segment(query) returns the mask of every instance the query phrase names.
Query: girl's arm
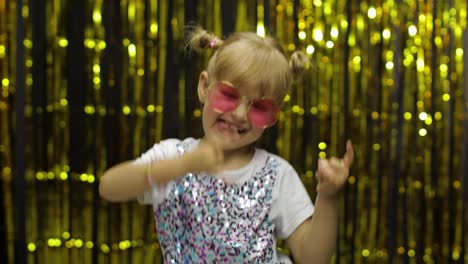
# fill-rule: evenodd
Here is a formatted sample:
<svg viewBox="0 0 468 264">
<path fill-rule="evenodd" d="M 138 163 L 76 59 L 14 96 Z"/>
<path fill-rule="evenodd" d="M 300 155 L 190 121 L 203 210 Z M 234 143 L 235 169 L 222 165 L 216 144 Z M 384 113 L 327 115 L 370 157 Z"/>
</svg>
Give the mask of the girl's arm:
<svg viewBox="0 0 468 264">
<path fill-rule="evenodd" d="M 302 223 L 287 240 L 289 246 L 297 263 L 303 263 L 326 264 L 330 263 L 331 257 L 335 251 L 337 235 L 338 217 L 338 199 L 336 198 L 321 197 L 319 193 L 317 197 L 315 205 L 315 210 L 313 216 Z"/>
<path fill-rule="evenodd" d="M 150 188 L 148 177 L 148 163 L 138 164 L 131 161 L 127 161 L 113 167 L 106 171 L 101 179 L 100 178 L 99 189 L 100 195 L 105 199 L 114 202 L 119 202 L 133 199 Z M 180 176 L 190 171 L 190 162 L 186 162 L 188 155 L 184 155 L 179 158 L 168 160 L 160 160 L 151 165 L 150 175 L 152 176 L 154 182 L 159 183 L 163 183 Z"/>
<path fill-rule="evenodd" d="M 315 210 L 313 216 L 302 223 L 292 234 L 287 240 L 289 246 L 297 263 L 328 264 L 335 250 L 336 245 L 338 221 L 338 203 L 341 189 L 347 181 L 349 173 L 349 169 L 353 161 L 354 157 L 352 145 L 350 141 L 348 141 L 343 159 L 332 158 L 329 160 L 323 159 L 319 160 L 317 175 L 319 182 L 316 189 L 318 193 L 315 204 Z"/>
<path fill-rule="evenodd" d="M 179 157 L 172 159 L 154 161 L 151 165 L 148 163 L 141 164 L 130 161 L 125 162 L 112 167 L 104 173 L 103 177 L 100 179 L 99 188 L 100 195 L 105 199 L 114 202 L 126 201 L 134 198 L 146 191 L 150 186 L 148 176 L 149 174 L 155 184 L 164 184 L 189 172 L 206 171 L 214 170 L 223 160 L 223 153 L 215 144 L 208 142 L 202 140 L 193 152 L 189 152 Z"/>
</svg>

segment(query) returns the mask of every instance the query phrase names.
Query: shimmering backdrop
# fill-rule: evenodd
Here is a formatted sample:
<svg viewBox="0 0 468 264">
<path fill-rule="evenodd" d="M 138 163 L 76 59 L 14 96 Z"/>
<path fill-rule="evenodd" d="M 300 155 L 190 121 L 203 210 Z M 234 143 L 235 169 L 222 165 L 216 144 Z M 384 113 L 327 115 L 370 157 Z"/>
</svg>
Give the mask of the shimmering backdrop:
<svg viewBox="0 0 468 264">
<path fill-rule="evenodd" d="M 277 36 L 288 52 L 299 49 L 307 52 L 314 66 L 296 81 L 287 98 L 278 124 L 268 132 L 261 145 L 284 156 L 297 168 L 312 197 L 316 197 L 314 176 L 317 158 L 343 154 L 346 138 L 352 139 L 356 150 L 356 161 L 340 204 L 339 240 L 333 263 L 468 263 L 468 190 L 468 113 L 468 70 L 463 67 L 468 60 L 467 17 L 466 1 L 390 0 L 386 1 L 302 0 L 173 1 L 125 0 L 66 1 L 62 0 L 0 0 L 0 172 L 0 263 L 160 263 L 161 259 L 150 208 L 135 203 L 110 204 L 100 199 L 96 190 L 104 169 L 119 162 L 135 158 L 158 140 L 169 137 L 201 136 L 200 111 L 196 95 L 196 81 L 210 54 L 196 55 L 187 52 L 184 41 L 184 26 L 191 24 L 201 25 L 221 36 L 240 30 L 256 31 L 260 35 L 267 33 Z"/>
</svg>

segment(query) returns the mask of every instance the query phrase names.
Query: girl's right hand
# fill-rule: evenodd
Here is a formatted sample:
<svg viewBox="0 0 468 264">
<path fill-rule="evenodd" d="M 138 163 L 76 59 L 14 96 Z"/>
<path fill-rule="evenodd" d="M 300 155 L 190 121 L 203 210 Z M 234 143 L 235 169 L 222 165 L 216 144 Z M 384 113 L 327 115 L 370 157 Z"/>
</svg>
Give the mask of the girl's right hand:
<svg viewBox="0 0 468 264">
<path fill-rule="evenodd" d="M 188 162 L 190 162 L 189 166 L 191 171 L 196 172 L 204 171 L 207 172 L 218 172 L 224 160 L 224 156 L 223 151 L 219 146 L 219 145 L 214 142 L 210 141 L 206 139 L 201 139 L 197 147 L 191 152 L 186 154 L 190 157 L 189 158 Z"/>
</svg>

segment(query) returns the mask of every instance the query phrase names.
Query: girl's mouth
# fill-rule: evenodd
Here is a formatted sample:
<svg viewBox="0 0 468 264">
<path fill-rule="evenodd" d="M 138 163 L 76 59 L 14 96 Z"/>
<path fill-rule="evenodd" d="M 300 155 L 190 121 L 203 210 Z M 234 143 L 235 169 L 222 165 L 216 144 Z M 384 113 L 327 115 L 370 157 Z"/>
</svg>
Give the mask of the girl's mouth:
<svg viewBox="0 0 468 264">
<path fill-rule="evenodd" d="M 236 133 L 240 135 L 241 134 L 245 133 L 247 130 L 246 128 L 240 127 L 221 118 L 218 118 L 216 121 L 216 126 L 222 131 L 231 131 Z"/>
</svg>

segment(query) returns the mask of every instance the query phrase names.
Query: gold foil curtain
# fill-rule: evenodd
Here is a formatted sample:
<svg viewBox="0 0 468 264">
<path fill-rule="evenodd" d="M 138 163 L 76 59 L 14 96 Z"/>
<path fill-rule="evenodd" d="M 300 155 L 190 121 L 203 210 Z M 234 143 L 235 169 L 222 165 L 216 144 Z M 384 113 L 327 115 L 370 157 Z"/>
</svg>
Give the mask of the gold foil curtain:
<svg viewBox="0 0 468 264">
<path fill-rule="evenodd" d="M 279 123 L 267 132 L 261 145 L 286 157 L 297 169 L 314 199 L 316 158 L 343 154 L 346 138 L 352 139 L 356 152 L 356 160 L 341 202 L 339 236 L 334 263 L 468 263 L 468 214 L 466 209 L 468 168 L 468 86 L 464 62 L 468 61 L 466 33 L 467 12 L 466 1 L 397 1 L 247 0 L 165 1 L 129 0 L 63 1 L 25 0 L 20 7 L 13 1 L 0 1 L 0 160 L 1 178 L 0 251 L 1 261 L 14 262 L 15 207 L 25 206 L 27 263 L 160 263 L 161 257 L 155 234 L 151 209 L 136 203 L 110 204 L 101 200 L 97 192 L 98 179 L 106 168 L 119 162 L 137 157 L 159 139 L 170 137 L 201 136 L 200 111 L 195 91 L 197 78 L 210 55 L 194 55 L 185 50 L 184 31 L 186 25 L 199 24 L 221 36 L 232 30 L 247 30 L 277 36 L 289 53 L 298 49 L 306 51 L 314 65 L 305 75 L 299 76 L 285 102 Z M 20 85 L 25 87 L 25 175 L 15 175 L 15 116 L 16 88 Z M 20 8 L 24 25 L 24 39 L 16 39 L 16 12 Z M 26 190 L 15 190 L 13 182 L 20 177 L 26 177 Z M 23 192 L 27 204 L 15 204 L 15 192 Z M 24 68 L 24 77 L 19 84 L 14 81 L 20 65 Z M 18 47 L 25 51 L 23 59 L 15 56 Z M 283 242 L 278 244 L 287 252 Z"/>
</svg>

